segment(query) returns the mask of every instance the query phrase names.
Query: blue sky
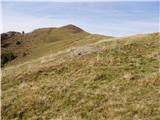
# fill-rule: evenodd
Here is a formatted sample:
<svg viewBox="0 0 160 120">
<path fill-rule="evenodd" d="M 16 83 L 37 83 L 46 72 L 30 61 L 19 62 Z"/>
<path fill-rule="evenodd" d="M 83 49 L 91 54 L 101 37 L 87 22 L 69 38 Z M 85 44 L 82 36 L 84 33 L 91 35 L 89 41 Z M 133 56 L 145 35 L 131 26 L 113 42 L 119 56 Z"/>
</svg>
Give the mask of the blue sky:
<svg viewBox="0 0 160 120">
<path fill-rule="evenodd" d="M 136 1 L 128 2 L 130 1 L 117 2 L 119 1 L 105 2 L 56 2 L 50 1 L 46 2 L 40 1 L 42 2 L 32 2 L 34 1 L 26 2 L 12 2 L 8 1 L 6 2 L 2 2 L 2 32 L 13 30 L 18 31 L 23 31 L 29 32 L 37 28 L 44 27 L 57 27 L 62 26 L 68 24 L 72 24 L 76 25 L 89 32 L 94 33 L 107 35 L 118 36 L 123 36 L 135 34 L 154 32 L 158 32 L 159 12 L 159 6 L 158 1 L 154 1 L 150 2 L 142 1 L 140 2 Z"/>
</svg>

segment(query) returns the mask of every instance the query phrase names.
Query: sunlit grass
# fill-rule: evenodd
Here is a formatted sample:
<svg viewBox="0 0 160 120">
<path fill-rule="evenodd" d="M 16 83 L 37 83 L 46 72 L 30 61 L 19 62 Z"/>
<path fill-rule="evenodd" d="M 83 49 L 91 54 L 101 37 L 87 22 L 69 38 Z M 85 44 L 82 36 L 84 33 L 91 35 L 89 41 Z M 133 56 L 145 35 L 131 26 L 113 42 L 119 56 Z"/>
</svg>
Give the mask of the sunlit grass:
<svg viewBox="0 0 160 120">
<path fill-rule="evenodd" d="M 73 55 L 71 51 L 55 56 L 51 55 L 44 59 L 42 64 L 39 60 L 19 66 L 16 69 L 12 68 L 7 68 L 3 71 L 4 73 L 2 80 L 2 119 L 6 120 L 11 119 L 19 120 L 20 119 L 28 120 L 30 119 L 34 120 L 41 119 L 45 120 L 49 119 L 58 120 L 128 120 L 137 120 L 142 119 L 156 120 L 160 119 L 160 105 L 159 100 L 160 96 L 159 62 L 160 55 L 159 50 L 159 34 L 152 34 L 148 35 L 134 36 L 131 37 L 119 39 L 114 38 L 113 41 L 103 42 L 91 46 L 97 50 L 83 48 L 89 50 L 88 54 L 81 53 Z"/>
</svg>

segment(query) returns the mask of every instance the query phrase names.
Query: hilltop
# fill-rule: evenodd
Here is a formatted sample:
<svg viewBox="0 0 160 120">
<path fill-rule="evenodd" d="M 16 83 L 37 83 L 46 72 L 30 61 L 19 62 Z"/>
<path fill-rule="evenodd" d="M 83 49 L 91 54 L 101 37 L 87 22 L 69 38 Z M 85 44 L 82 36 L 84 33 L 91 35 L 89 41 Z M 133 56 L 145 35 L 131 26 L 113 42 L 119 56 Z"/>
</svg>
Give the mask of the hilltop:
<svg viewBox="0 0 160 120">
<path fill-rule="evenodd" d="M 13 65 L 17 64 L 31 60 L 36 59 L 45 55 L 57 52 L 61 50 L 64 50 L 70 47 L 75 47 L 98 41 L 99 40 L 105 38 L 113 38 L 110 36 L 95 35 L 87 32 L 76 26 L 70 24 L 68 25 L 57 28 L 56 27 L 46 28 L 41 28 L 37 29 L 30 33 L 21 33 L 13 31 L 6 33 L 4 33 L 0 36 L 2 36 L 2 45 L 1 43 L 2 51 L 2 61 L 3 65 Z M 11 60 L 9 59 L 8 61 L 6 60 L 8 56 L 10 57 L 11 55 Z"/>
<path fill-rule="evenodd" d="M 52 120 L 156 120 L 160 119 L 160 105 L 159 100 L 160 96 L 159 91 L 160 82 L 159 71 L 160 54 L 159 49 L 159 43 L 160 33 L 144 34 L 118 38 L 91 34 L 75 26 L 70 25 L 57 28 L 46 28 L 34 30 L 33 32 L 24 34 L 17 34 L 12 40 L 16 42 L 17 38 L 22 38 L 26 40 L 26 45 L 30 45 L 31 40 L 32 44 L 29 55 L 33 57 L 27 58 L 24 61 L 17 58 L 6 65 L 2 70 L 2 116 L 2 120 Z M 27 49 L 28 47 L 23 46 L 22 48 Z M 41 55 L 35 57 L 36 53 Z M 51 49 L 51 53 L 47 51 Z"/>
</svg>

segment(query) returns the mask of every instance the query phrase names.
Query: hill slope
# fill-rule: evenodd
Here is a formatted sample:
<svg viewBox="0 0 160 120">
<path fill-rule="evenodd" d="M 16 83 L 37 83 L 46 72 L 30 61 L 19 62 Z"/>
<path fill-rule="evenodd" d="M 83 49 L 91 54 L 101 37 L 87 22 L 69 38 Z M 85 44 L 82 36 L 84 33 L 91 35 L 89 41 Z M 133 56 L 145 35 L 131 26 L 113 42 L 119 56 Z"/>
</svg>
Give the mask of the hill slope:
<svg viewBox="0 0 160 120">
<path fill-rule="evenodd" d="M 25 120 L 29 119 L 36 120 L 98 120 L 147 120 L 145 119 L 156 120 L 160 119 L 160 105 L 159 100 L 160 96 L 159 61 L 160 56 L 159 49 L 159 41 L 160 33 L 155 33 L 153 34 L 141 35 L 122 38 L 116 38 L 104 39 L 94 43 L 90 43 L 83 46 L 69 49 L 56 53 L 51 54 L 25 63 L 14 66 L 3 68 L 2 89 L 2 120 L 19 119 Z"/>
<path fill-rule="evenodd" d="M 5 58 L 5 55 L 9 55 L 8 56 L 12 53 L 15 56 L 13 60 L 8 62 L 3 62 L 7 64 L 4 65 L 14 65 L 31 60 L 36 59 L 45 55 L 53 53 L 56 53 L 57 51 L 64 50 L 70 47 L 75 47 L 83 45 L 89 43 L 95 42 L 101 39 L 106 38 L 111 38 L 110 36 L 94 35 L 87 32 L 73 25 L 68 25 L 58 28 L 45 28 L 37 29 L 30 33 L 24 33 L 12 32 L 4 33 L 2 36 L 2 58 Z"/>
</svg>

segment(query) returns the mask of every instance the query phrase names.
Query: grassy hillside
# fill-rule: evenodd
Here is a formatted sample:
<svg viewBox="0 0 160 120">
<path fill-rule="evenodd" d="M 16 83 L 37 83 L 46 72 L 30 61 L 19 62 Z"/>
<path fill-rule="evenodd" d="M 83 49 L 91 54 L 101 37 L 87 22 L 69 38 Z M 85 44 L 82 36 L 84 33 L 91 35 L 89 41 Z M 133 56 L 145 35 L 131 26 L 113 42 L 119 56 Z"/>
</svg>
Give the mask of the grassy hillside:
<svg viewBox="0 0 160 120">
<path fill-rule="evenodd" d="M 14 36 L 4 40 L 2 38 L 2 55 L 5 55 L 9 53 L 15 54 L 13 55 L 17 57 L 11 61 L 11 60 L 4 65 L 14 65 L 28 61 L 41 57 L 48 54 L 55 53 L 58 51 L 61 51 L 71 47 L 75 47 L 83 45 L 89 43 L 95 42 L 104 38 L 111 38 L 110 36 L 94 35 L 87 32 L 73 25 L 68 25 L 58 28 L 45 28 L 37 29 L 30 33 L 22 34 L 19 33 L 19 34 L 14 35 Z"/>
<path fill-rule="evenodd" d="M 56 53 L 50 54 L 40 58 L 14 66 L 4 68 L 2 71 L 3 74 L 2 79 L 2 120 L 77 120 L 160 120 L 160 93 L 159 60 L 160 56 L 159 47 L 159 43 L 160 33 L 153 33 L 155 34 L 140 35 L 123 38 L 116 38 L 104 39 L 93 43 L 83 44 L 83 46 L 69 49 Z"/>
</svg>

